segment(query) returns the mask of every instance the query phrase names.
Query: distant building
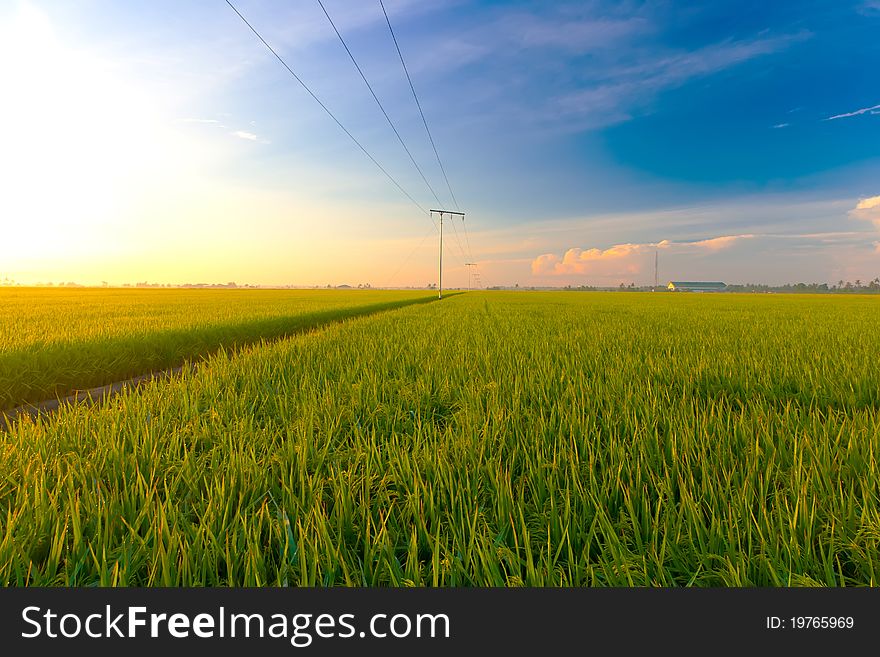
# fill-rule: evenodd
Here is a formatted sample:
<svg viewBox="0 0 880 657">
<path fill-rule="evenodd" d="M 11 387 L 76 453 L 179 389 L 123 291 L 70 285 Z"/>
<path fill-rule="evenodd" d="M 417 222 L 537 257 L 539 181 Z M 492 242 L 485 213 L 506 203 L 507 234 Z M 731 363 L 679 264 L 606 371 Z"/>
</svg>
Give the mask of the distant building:
<svg viewBox="0 0 880 657">
<path fill-rule="evenodd" d="M 722 291 L 726 289 L 726 284 L 722 282 L 701 282 L 679 281 L 672 281 L 667 284 L 667 289 L 671 291 L 692 291 L 697 292 Z"/>
</svg>

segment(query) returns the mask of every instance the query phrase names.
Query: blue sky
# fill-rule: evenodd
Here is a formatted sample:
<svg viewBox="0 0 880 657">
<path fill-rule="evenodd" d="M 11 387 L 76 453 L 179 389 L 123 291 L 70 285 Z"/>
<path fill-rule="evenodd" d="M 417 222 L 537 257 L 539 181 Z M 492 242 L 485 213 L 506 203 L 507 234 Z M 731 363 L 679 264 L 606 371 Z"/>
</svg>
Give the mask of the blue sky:
<svg viewBox="0 0 880 657">
<path fill-rule="evenodd" d="M 492 2 L 388 0 L 386 5 L 456 196 L 467 214 L 468 236 L 449 234 L 449 282 L 466 284 L 465 261 L 477 261 L 485 283 L 533 285 L 651 283 L 654 251 L 660 251 L 662 277 L 766 282 L 868 280 L 880 275 L 880 105 L 880 2 Z M 435 280 L 436 241 L 430 221 L 377 170 L 278 63 L 223 1 L 129 3 L 105 0 L 38 2 L 0 2 L 0 31 L 38 35 L 18 45 L 4 71 L 19 103 L 0 118 L 36 133 L 45 125 L 52 139 L 20 139 L 20 152 L 8 151 L 0 172 L 20 189 L 50 191 L 64 184 L 71 166 L 81 171 L 72 202 L 59 206 L 8 201 L 0 220 L 76 237 L 35 252 L 21 227 L 4 254 L 13 275 L 22 280 L 236 280 L 260 283 L 418 285 Z M 318 5 L 313 1 L 239 0 L 235 5 L 349 129 L 423 207 L 436 205 L 386 123 Z M 377 1 L 325 0 L 325 5 L 442 201 L 450 202 Z M 33 65 L 33 49 L 48 42 L 71 69 L 63 80 L 84 79 L 64 90 L 48 62 Z M 70 164 L 53 172 L 20 165 L 25 150 L 41 162 L 62 152 Z M 113 202 L 102 204 L 111 178 Z M 38 94 L 24 80 L 43 80 Z"/>
</svg>

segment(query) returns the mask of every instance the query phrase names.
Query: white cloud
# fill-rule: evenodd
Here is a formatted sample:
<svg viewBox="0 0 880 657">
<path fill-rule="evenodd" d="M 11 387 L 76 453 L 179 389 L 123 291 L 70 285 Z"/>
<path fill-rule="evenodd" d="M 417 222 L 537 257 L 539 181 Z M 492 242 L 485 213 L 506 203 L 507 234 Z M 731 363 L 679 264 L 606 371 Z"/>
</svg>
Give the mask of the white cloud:
<svg viewBox="0 0 880 657">
<path fill-rule="evenodd" d="M 230 133 L 231 135 L 241 139 L 263 143 L 269 143 L 264 140 L 261 140 L 258 135 L 248 131 L 241 130 L 237 130 Z"/>
<path fill-rule="evenodd" d="M 788 123 L 781 123 L 772 126 L 773 129 L 780 129 L 785 128 L 790 126 L 790 124 Z"/>
<path fill-rule="evenodd" d="M 876 196 L 868 197 L 860 200 L 855 207 L 848 213 L 852 217 L 860 220 L 871 221 L 877 229 L 880 230 L 880 195 Z"/>
<path fill-rule="evenodd" d="M 638 263 L 634 262 L 631 256 L 643 253 L 652 248 L 651 244 L 633 244 L 628 243 L 615 245 L 607 249 L 593 248 L 585 250 L 575 247 L 566 251 L 562 258 L 554 254 L 543 254 L 532 261 L 532 273 L 538 275 L 594 274 L 612 275 L 635 274 L 639 272 L 640 268 Z"/>
<path fill-rule="evenodd" d="M 875 196 L 859 200 L 855 210 L 872 210 L 876 209 L 880 210 L 880 196 Z"/>
<path fill-rule="evenodd" d="M 692 242 L 679 244 L 705 248 L 713 252 L 728 248 L 732 246 L 738 241 L 744 239 L 750 239 L 756 236 L 752 234 L 744 234 L 740 235 L 733 235 L 723 236 Z"/>
<path fill-rule="evenodd" d="M 229 130 L 228 135 L 244 140 L 258 142 L 262 144 L 266 144 L 271 143 L 267 140 L 263 139 L 255 133 L 248 130 L 244 130 L 238 129 L 232 131 L 229 126 L 215 119 L 189 118 L 177 119 L 181 123 L 199 126 L 206 126 L 212 128 L 218 128 L 224 130 Z M 248 122 L 250 126 L 255 126 L 256 122 L 252 120 Z"/>
<path fill-rule="evenodd" d="M 877 113 L 877 110 L 880 110 L 880 104 L 863 108 L 850 112 L 840 114 L 828 117 L 823 120 L 828 121 L 835 120 L 843 118 L 847 118 L 864 114 L 869 113 L 873 115 Z"/>
<path fill-rule="evenodd" d="M 647 264 L 645 256 L 661 249 L 682 253 L 706 251 L 712 253 L 731 247 L 740 240 L 754 238 L 753 234 L 721 236 L 702 240 L 686 242 L 675 242 L 668 240 L 652 243 L 626 243 L 614 245 L 606 249 L 592 248 L 585 250 L 577 247 L 568 249 L 562 257 L 551 253 L 540 255 L 532 261 L 532 274 L 537 275 L 560 276 L 574 274 L 589 275 L 601 278 L 608 278 L 639 275 Z"/>
</svg>

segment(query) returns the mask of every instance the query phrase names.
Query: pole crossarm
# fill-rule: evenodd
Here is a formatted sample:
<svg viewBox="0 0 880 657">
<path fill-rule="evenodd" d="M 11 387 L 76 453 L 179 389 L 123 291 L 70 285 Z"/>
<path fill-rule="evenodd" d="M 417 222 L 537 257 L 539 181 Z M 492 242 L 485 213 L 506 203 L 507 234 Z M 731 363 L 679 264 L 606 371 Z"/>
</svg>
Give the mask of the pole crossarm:
<svg viewBox="0 0 880 657">
<path fill-rule="evenodd" d="M 465 216 L 464 212 L 451 211 L 447 210 L 433 209 L 429 211 L 432 213 L 447 214 L 448 214 L 452 215 Z"/>
</svg>

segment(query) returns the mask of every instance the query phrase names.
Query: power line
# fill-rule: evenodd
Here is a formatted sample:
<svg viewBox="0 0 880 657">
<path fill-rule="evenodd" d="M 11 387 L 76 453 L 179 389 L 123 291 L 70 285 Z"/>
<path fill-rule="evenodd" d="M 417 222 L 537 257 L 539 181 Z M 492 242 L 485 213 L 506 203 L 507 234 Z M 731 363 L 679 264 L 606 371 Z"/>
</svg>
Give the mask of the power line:
<svg viewBox="0 0 880 657">
<path fill-rule="evenodd" d="M 421 117 L 434 153 L 452 199 L 457 210 L 461 210 L 451 187 L 446 171 L 444 167 L 427 122 L 403 56 L 386 10 L 383 1 L 379 0 L 383 13 L 402 65 L 413 96 Z"/>
<path fill-rule="evenodd" d="M 322 0 L 316 0 L 320 6 L 354 65 L 396 136 L 401 145 L 424 182 L 438 203 L 442 205 L 442 202 L 419 166 L 381 102 L 355 58 L 325 7 Z"/>
<path fill-rule="evenodd" d="M 413 97 L 427 134 L 431 146 L 456 210 L 461 210 L 454 193 L 446 171 L 424 113 L 403 55 L 385 7 L 383 0 L 378 0 L 401 63 Z M 466 221 L 462 220 L 467 250 L 466 260 L 473 260 Z M 463 252 L 454 221 L 453 226 L 459 248 Z"/>
<path fill-rule="evenodd" d="M 398 267 L 392 275 L 388 280 L 388 285 L 385 287 L 390 287 L 394 279 L 397 275 L 409 261 L 417 250 L 421 248 L 427 238 L 431 235 L 431 231 L 427 231 L 419 243 L 411 250 L 409 254 L 405 259 Z"/>
<path fill-rule="evenodd" d="M 398 189 L 405 196 L 429 218 L 435 231 L 439 231 L 438 226 L 431 213 L 415 200 L 401 185 L 376 159 L 342 123 L 309 87 L 292 69 L 287 63 L 241 13 L 230 0 L 225 0 L 226 4 L 232 9 L 241 20 L 282 65 L 324 111 L 371 161 Z"/>
<path fill-rule="evenodd" d="M 470 253 L 465 254 L 456 226 L 456 223 L 453 219 L 452 222 L 453 230 L 458 248 L 461 253 L 464 260 L 468 260 L 470 257 Z M 462 221 L 464 225 L 464 216 L 462 216 Z"/>
<path fill-rule="evenodd" d="M 285 61 L 229 0 L 224 0 L 228 5 L 285 68 L 291 75 L 320 106 L 327 114 L 375 165 L 403 194 L 425 214 L 430 218 L 436 229 L 436 224 L 428 211 L 411 196 L 383 166 L 379 163 L 330 110 L 292 69 Z"/>
<path fill-rule="evenodd" d="M 466 220 L 465 222 L 464 217 L 462 220 L 465 237 L 468 252 L 468 256 L 472 259 L 472 252 L 469 240 Z"/>
</svg>

